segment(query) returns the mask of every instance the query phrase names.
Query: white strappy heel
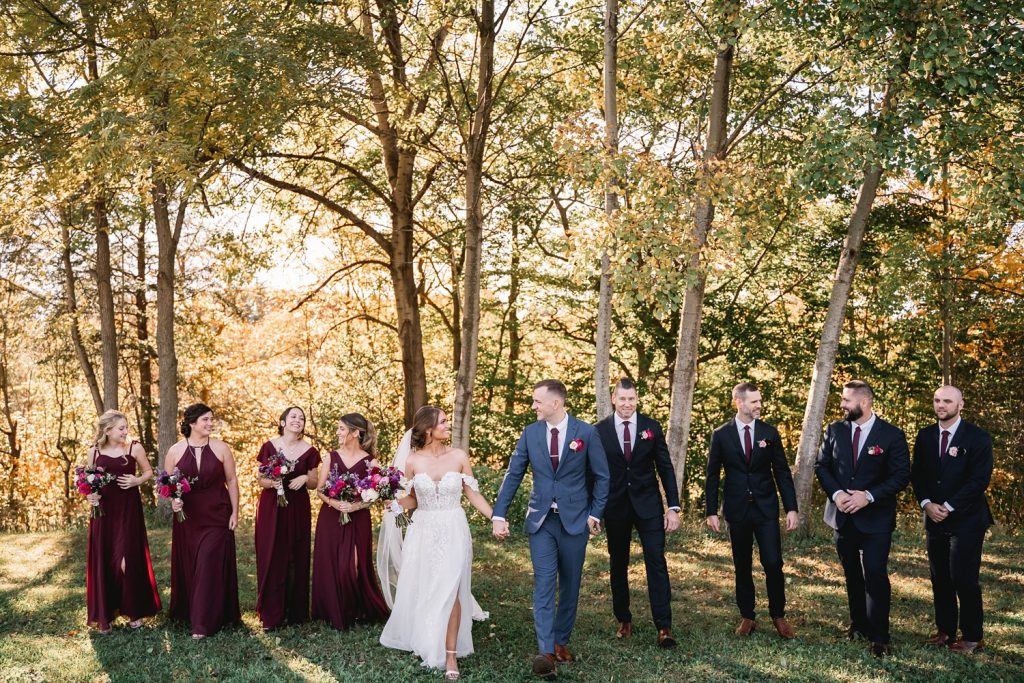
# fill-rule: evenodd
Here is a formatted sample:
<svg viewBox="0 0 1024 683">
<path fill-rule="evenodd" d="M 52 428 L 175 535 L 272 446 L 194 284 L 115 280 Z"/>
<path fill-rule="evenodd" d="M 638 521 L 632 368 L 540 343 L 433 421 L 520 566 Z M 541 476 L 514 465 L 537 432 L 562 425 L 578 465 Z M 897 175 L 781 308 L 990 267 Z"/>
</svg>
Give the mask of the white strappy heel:
<svg viewBox="0 0 1024 683">
<path fill-rule="evenodd" d="M 445 679 L 449 681 L 455 681 L 459 680 L 460 676 L 460 672 L 457 670 L 447 670 L 445 673 Z M 446 650 L 446 654 L 457 654 L 457 651 L 452 651 Z"/>
</svg>

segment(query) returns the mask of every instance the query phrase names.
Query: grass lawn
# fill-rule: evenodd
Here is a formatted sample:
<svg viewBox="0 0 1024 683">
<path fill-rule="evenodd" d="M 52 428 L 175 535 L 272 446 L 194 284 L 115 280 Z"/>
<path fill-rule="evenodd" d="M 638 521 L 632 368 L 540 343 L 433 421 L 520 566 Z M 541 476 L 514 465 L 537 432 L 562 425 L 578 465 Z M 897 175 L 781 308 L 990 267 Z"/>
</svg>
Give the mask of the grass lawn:
<svg viewBox="0 0 1024 683">
<path fill-rule="evenodd" d="M 891 559 L 894 597 L 892 620 L 895 655 L 880 662 L 869 656 L 863 643 L 848 643 L 842 636 L 848 620 L 841 571 L 830 538 L 823 534 L 784 541 L 790 618 L 799 636 L 789 643 L 777 638 L 765 613 L 763 581 L 759 580 L 759 630 L 743 641 L 732 634 L 738 617 L 734 603 L 728 542 L 693 526 L 669 537 L 669 563 L 673 584 L 673 611 L 679 647 L 671 651 L 658 650 L 649 614 L 642 561 L 636 543 L 631 577 L 636 634 L 630 643 L 615 640 L 604 538 L 600 536 L 589 549 L 572 649 L 580 655 L 577 663 L 559 668 L 559 681 L 714 681 L 739 680 L 834 681 L 1024 681 L 1024 538 L 1008 536 L 997 530 L 986 543 L 982 574 L 989 651 L 972 659 L 926 648 L 918 643 L 933 630 L 930 587 L 921 531 L 907 529 L 897 534 Z M 243 526 L 238 535 L 239 575 L 244 624 L 194 644 L 187 630 L 159 616 L 137 632 L 119 620 L 112 635 L 102 636 L 85 630 L 85 531 L 0 535 L 0 681 L 270 681 L 372 681 L 443 680 L 440 672 L 420 669 L 417 658 L 378 646 L 379 626 L 360 627 L 341 633 L 316 623 L 263 635 L 254 611 L 255 571 L 252 528 Z M 531 575 L 526 538 L 518 532 L 503 546 L 490 539 L 483 520 L 473 517 L 476 545 L 474 592 L 492 619 L 474 626 L 476 654 L 461 661 L 464 681 L 532 681 L 529 666 L 535 647 L 531 611 Z M 169 604 L 169 528 L 159 525 L 150 531 L 153 560 L 165 607 Z"/>
</svg>

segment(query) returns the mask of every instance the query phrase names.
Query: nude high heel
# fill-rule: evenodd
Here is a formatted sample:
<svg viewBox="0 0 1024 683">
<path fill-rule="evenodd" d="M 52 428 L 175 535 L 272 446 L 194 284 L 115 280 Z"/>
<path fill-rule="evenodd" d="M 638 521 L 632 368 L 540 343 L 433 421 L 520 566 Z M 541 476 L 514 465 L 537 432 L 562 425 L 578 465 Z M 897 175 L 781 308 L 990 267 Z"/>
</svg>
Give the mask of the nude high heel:
<svg viewBox="0 0 1024 683">
<path fill-rule="evenodd" d="M 459 680 L 460 676 L 460 672 L 457 670 L 447 670 L 445 673 L 445 679 L 449 681 L 455 681 Z M 457 654 L 457 651 L 452 651 L 446 650 L 446 654 Z"/>
</svg>

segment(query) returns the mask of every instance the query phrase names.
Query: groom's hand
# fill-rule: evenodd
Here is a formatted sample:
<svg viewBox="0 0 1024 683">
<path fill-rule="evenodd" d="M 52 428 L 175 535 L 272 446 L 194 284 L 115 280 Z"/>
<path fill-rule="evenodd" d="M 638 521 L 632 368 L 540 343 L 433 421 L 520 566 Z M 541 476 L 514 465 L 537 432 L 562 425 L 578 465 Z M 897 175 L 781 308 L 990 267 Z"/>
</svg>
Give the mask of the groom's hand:
<svg viewBox="0 0 1024 683">
<path fill-rule="evenodd" d="M 588 523 L 589 531 L 591 536 L 595 536 L 600 532 L 601 528 L 599 519 L 592 518 L 588 518 Z"/>
<path fill-rule="evenodd" d="M 508 524 L 506 520 L 492 520 L 492 532 L 496 539 L 503 540 L 509 535 Z"/>
</svg>

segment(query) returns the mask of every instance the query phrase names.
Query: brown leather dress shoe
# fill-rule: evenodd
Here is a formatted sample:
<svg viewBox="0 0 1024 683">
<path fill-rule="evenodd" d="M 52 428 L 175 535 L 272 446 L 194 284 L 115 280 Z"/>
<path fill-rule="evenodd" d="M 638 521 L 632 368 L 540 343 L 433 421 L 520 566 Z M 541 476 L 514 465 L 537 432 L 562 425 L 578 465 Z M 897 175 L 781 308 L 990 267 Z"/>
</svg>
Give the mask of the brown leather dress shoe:
<svg viewBox="0 0 1024 683">
<path fill-rule="evenodd" d="M 557 662 L 563 664 L 573 663 L 574 657 L 567 647 L 563 645 L 555 644 L 555 651 L 554 655 Z"/>
<path fill-rule="evenodd" d="M 671 648 L 676 647 L 677 643 L 673 636 L 670 628 L 662 628 L 658 630 L 658 636 L 657 643 L 660 648 Z"/>
<path fill-rule="evenodd" d="M 632 635 L 632 626 L 631 622 L 620 622 L 619 626 L 616 632 L 616 638 L 619 639 L 630 638 Z"/>
<path fill-rule="evenodd" d="M 848 628 L 846 632 L 846 636 L 849 641 L 853 641 L 859 638 L 866 640 L 868 639 L 865 633 L 851 624 Z"/>
<path fill-rule="evenodd" d="M 736 635 L 746 636 L 750 635 L 756 628 L 756 624 L 754 620 L 743 617 L 735 630 Z"/>
<path fill-rule="evenodd" d="M 961 654 L 969 655 L 984 651 L 984 640 L 975 641 L 968 641 L 960 639 L 954 642 L 949 647 L 950 650 Z"/>
<path fill-rule="evenodd" d="M 556 662 L 555 655 L 551 653 L 542 653 L 535 656 L 532 667 L 533 673 L 539 677 L 547 680 L 551 680 L 557 678 Z"/>
<path fill-rule="evenodd" d="M 945 647 L 951 644 L 952 640 L 950 636 L 943 632 L 939 631 L 924 641 L 924 644 L 936 647 Z"/>
<path fill-rule="evenodd" d="M 795 636 L 795 631 L 788 623 L 784 617 L 780 617 L 778 618 L 773 618 L 772 621 L 775 628 L 779 635 L 784 639 L 793 639 Z"/>
</svg>

